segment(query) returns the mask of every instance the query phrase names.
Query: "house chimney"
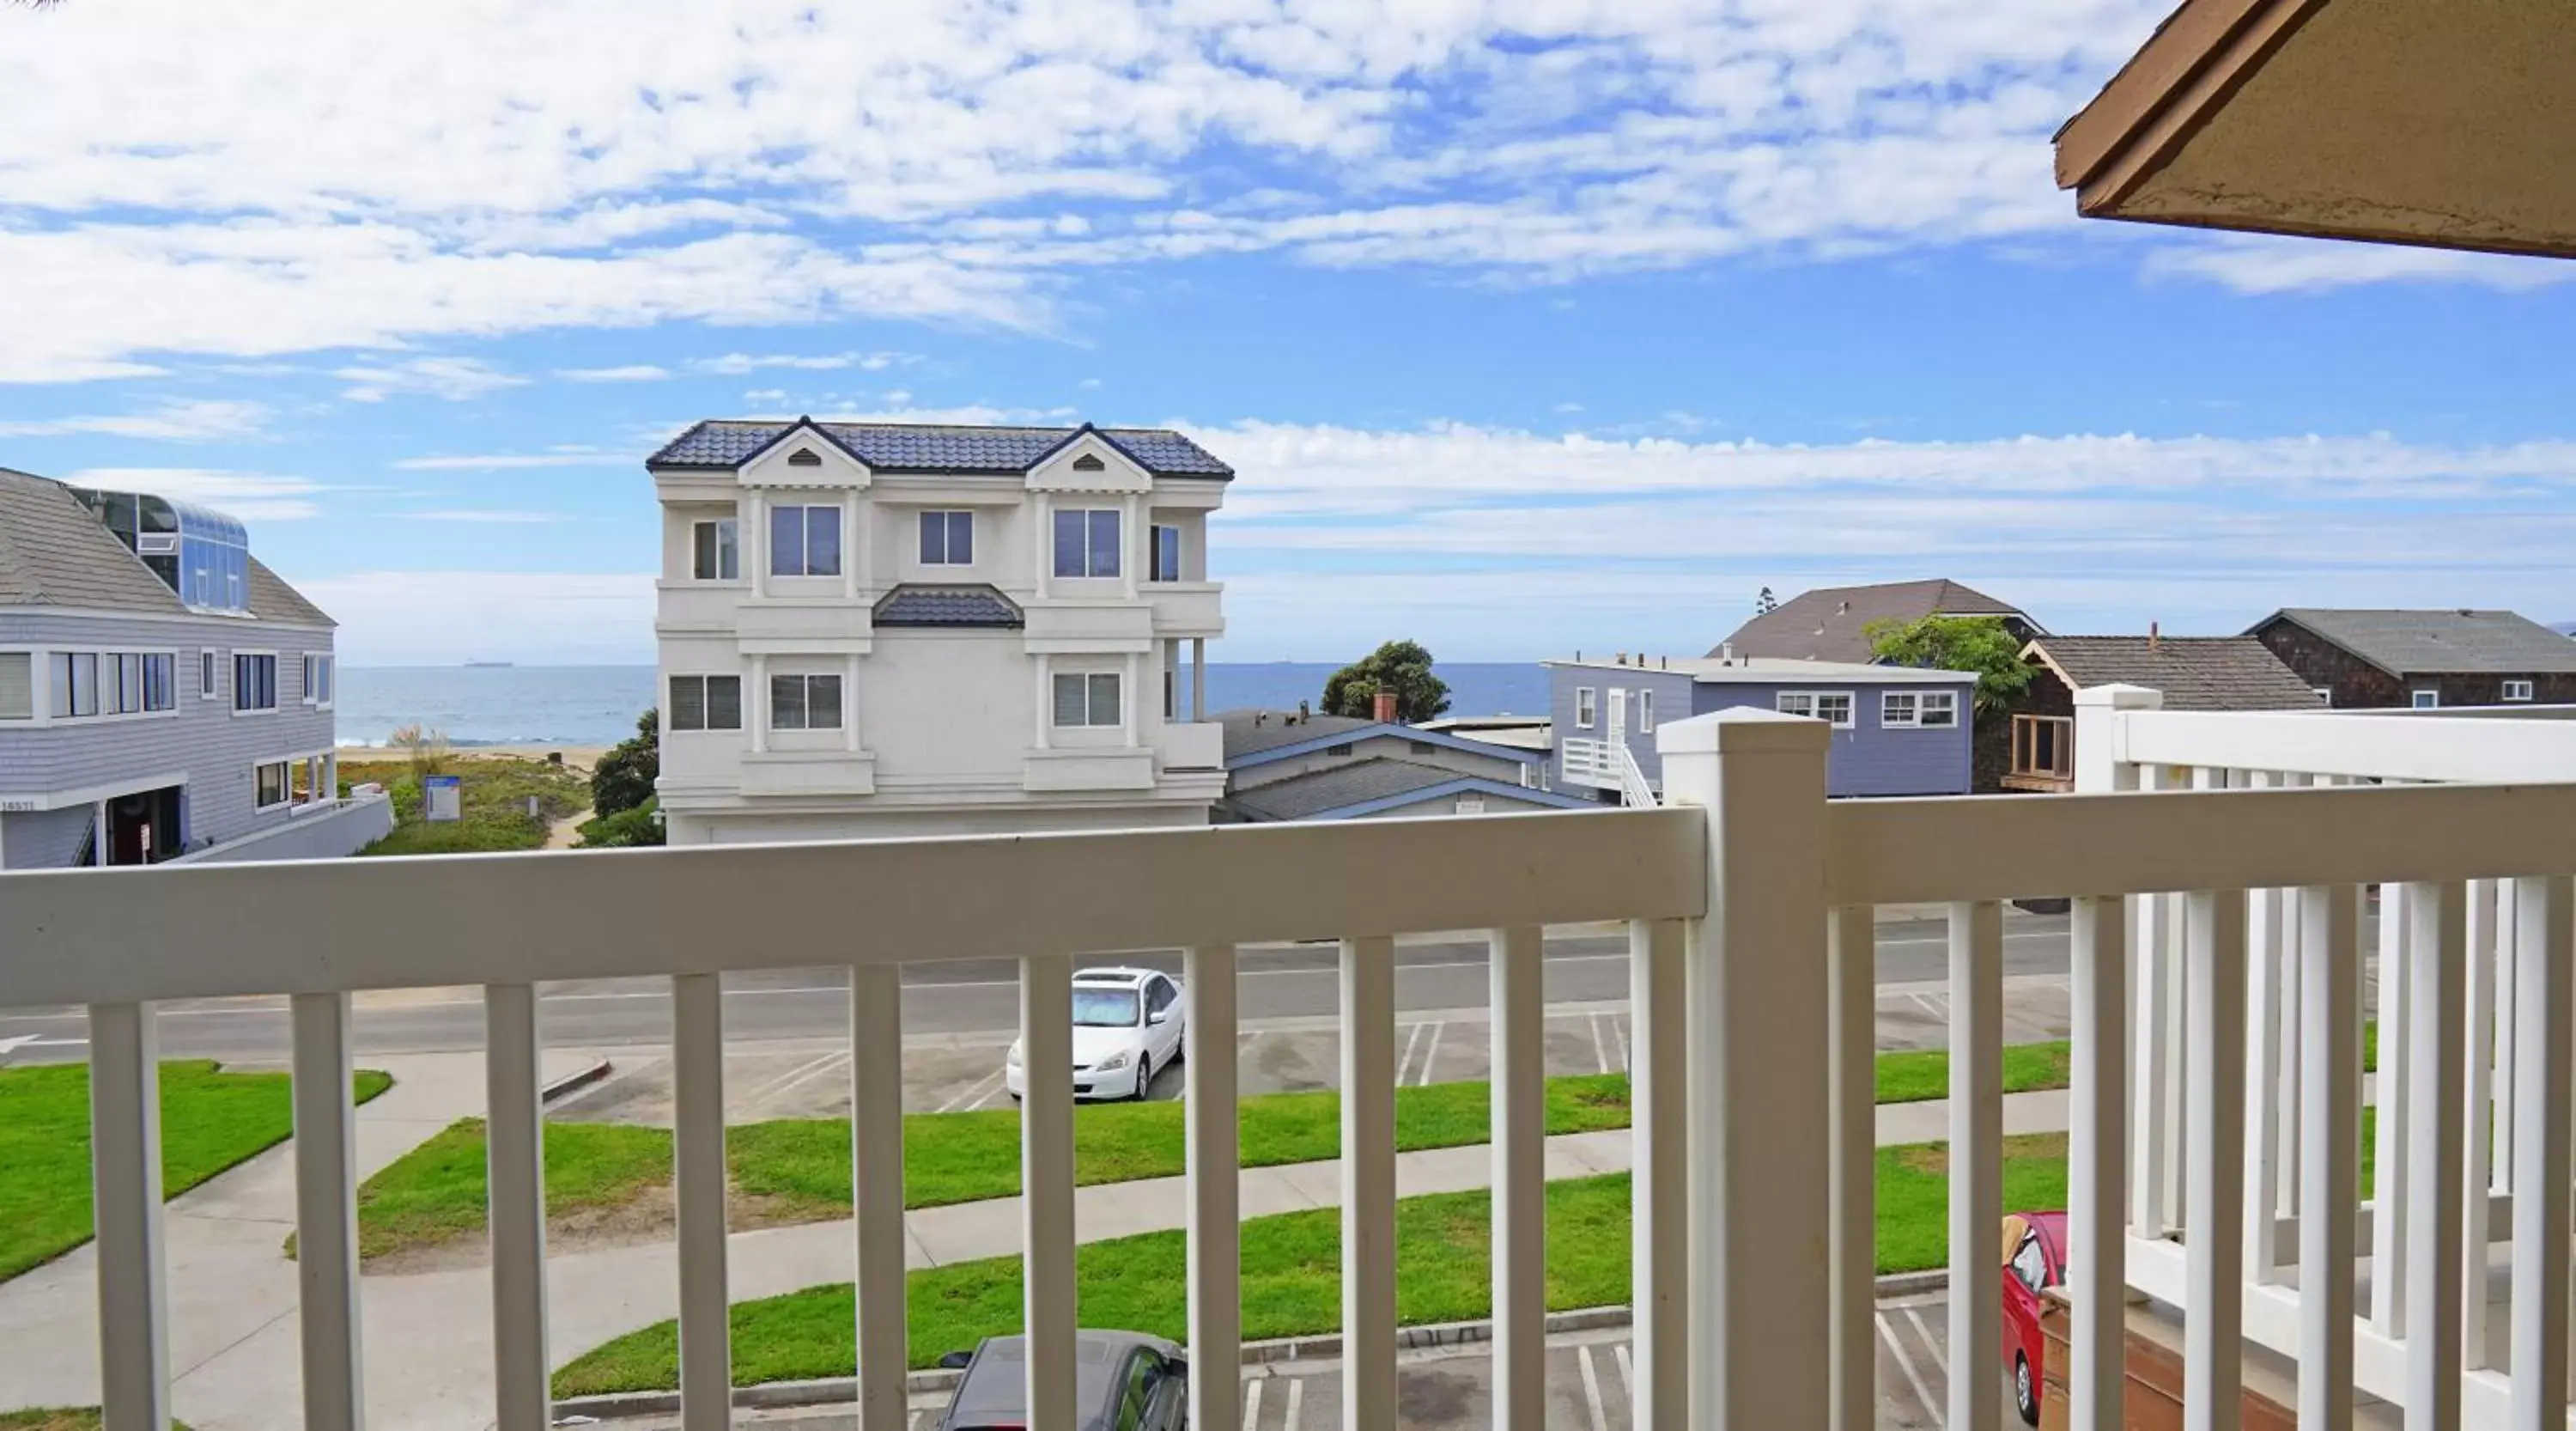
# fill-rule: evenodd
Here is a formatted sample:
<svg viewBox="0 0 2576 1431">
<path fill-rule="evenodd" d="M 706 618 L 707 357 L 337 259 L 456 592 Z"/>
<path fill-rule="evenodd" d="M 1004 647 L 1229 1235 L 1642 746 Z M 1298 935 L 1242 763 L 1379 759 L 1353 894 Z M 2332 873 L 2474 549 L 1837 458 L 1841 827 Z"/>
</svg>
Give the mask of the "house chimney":
<svg viewBox="0 0 2576 1431">
<path fill-rule="evenodd" d="M 1398 711 L 1398 700 L 1397 693 L 1391 690 L 1381 688 L 1374 692 L 1374 717 L 1377 722 L 1383 724 L 1390 724 L 1396 722 Z"/>
<path fill-rule="evenodd" d="M 1731 642 L 1722 642 L 1720 650 L 1721 665 L 1732 665 L 1734 661 L 1734 653 Z"/>
<path fill-rule="evenodd" d="M 2159 623 L 2151 621 L 2148 636 L 2148 648 L 2151 653 L 2160 652 L 2160 634 Z"/>
</svg>

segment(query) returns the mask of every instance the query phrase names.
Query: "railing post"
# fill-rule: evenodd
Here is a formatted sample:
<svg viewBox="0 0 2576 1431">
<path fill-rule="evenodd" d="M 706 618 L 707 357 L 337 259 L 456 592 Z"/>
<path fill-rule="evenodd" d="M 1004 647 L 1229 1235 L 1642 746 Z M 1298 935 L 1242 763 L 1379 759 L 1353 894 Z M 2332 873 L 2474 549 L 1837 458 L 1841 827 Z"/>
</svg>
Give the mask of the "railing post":
<svg viewBox="0 0 2576 1431">
<path fill-rule="evenodd" d="M 344 992 L 295 994 L 291 1001 L 293 1060 L 292 1091 L 298 1246 L 297 1270 L 304 1426 L 310 1431 L 357 1431 L 365 1422 L 361 1338 L 349 993 Z"/>
<path fill-rule="evenodd" d="M 167 1276 L 163 1241 L 160 1118 L 156 1013 L 149 1003 L 94 1004 L 89 1008 L 94 1226 L 95 1230 L 103 1431 L 165 1431 L 170 1423 Z"/>
<path fill-rule="evenodd" d="M 2562 877 L 2515 879 L 2515 1043 L 2511 1301 L 2509 1338 L 2511 1394 L 2508 1426 L 2514 1431 L 2557 1431 L 2565 1425 L 2568 1401 L 2571 1106 L 2571 921 L 2569 881 Z"/>
<path fill-rule="evenodd" d="M 1832 1294 L 1829 1357 L 1832 1369 L 1827 1398 L 1827 1431 L 1871 1431 L 1877 1421 L 1875 1310 L 1875 909 L 1864 905 L 1833 909 L 1828 926 L 1829 1025 L 1827 1038 L 1831 1122 L 1828 1130 L 1831 1233 L 1828 1248 Z"/>
<path fill-rule="evenodd" d="M 1221 1426 L 1234 1417 L 1241 1400 L 1240 1218 L 1239 1136 L 1237 1107 L 1239 1045 L 1236 950 L 1232 945 L 1194 947 L 1185 952 L 1186 1020 L 1185 1168 L 1189 1182 L 1187 1248 L 1189 1356 L 1194 1371 L 1188 1383 L 1190 1425 Z"/>
<path fill-rule="evenodd" d="M 1810 1423 L 1827 1376 L 1831 1301 L 1827 1275 L 1830 1196 L 1827 1147 L 1817 1131 L 1830 1123 L 1824 897 L 1827 727 L 1810 719 L 1739 707 L 1664 725 L 1657 732 L 1670 804 L 1705 807 L 1710 819 L 1708 905 L 1690 956 L 1699 973 L 1689 1014 L 1691 1162 L 1693 1421 L 1703 1431 L 1761 1431 Z"/>
<path fill-rule="evenodd" d="M 1688 998 L 1684 967 L 1687 927 L 1676 919 L 1631 924 L 1632 1279 L 1634 1379 L 1631 1425 L 1641 1428 L 1683 1425 L 1688 1408 L 1688 1185 L 1685 1018 Z"/>
<path fill-rule="evenodd" d="M 909 1418 L 906 1375 L 907 1329 L 902 1060 L 901 966 L 869 963 L 850 969 L 850 1014 L 855 1281 L 854 1306 L 855 1391 L 860 1431 L 902 1431 Z"/>
<path fill-rule="evenodd" d="M 2406 1322 L 2408 1424 L 2424 1431 L 2456 1431 L 2460 1424 L 2462 1293 L 2463 1044 L 2466 965 L 2465 890 L 2459 882 L 2409 886 L 2412 1008 L 2409 1173 L 2412 1200 L 2401 1243 L 2411 1289 Z"/>
<path fill-rule="evenodd" d="M 2072 1038 L 2068 1285 L 2073 1303 L 2069 1424 L 2087 1431 L 2125 1425 L 2125 1184 L 2127 1097 L 2126 918 L 2119 898 L 2078 898 L 2072 907 L 2070 985 Z"/>
<path fill-rule="evenodd" d="M 2170 1118 L 2164 1076 L 2171 1044 L 2162 1034 L 2170 1012 L 2164 972 L 2170 956 L 2162 941 L 2163 895 L 2126 898 L 2109 912 L 2124 923 L 2120 942 L 2127 950 L 2122 1006 L 2128 1011 L 2135 1037 L 2127 1040 L 2130 1064 L 2123 1068 L 2124 1100 L 2130 1107 L 2127 1207 L 2127 1223 L 2142 1237 L 2161 1238 L 2167 1223 L 2164 1152 Z M 2124 713 L 2160 709 L 2162 693 L 2136 686 L 2113 684 L 2074 692 L 2074 785 L 2079 794 L 2135 791 L 2142 785 L 2140 768 L 2127 760 L 2122 725 Z"/>
<path fill-rule="evenodd" d="M 552 1425 L 546 1304 L 542 1060 L 536 985 L 517 983 L 486 986 L 487 1114 L 487 1217 L 493 1289 L 495 1431 L 545 1431 Z"/>
</svg>

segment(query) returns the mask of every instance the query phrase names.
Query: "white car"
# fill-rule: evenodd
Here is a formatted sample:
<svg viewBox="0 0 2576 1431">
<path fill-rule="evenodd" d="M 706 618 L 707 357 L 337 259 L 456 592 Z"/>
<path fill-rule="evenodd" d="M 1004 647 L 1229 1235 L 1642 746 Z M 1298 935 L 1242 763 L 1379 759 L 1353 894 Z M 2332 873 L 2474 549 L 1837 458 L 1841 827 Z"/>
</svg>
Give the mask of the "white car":
<svg viewBox="0 0 2576 1431">
<path fill-rule="evenodd" d="M 1072 977 L 1072 1017 L 1073 1087 L 1075 1098 L 1144 1098 L 1155 1074 L 1183 1057 L 1186 999 L 1178 980 L 1155 970 L 1111 967 L 1080 970 Z M 1023 1098 L 1026 1088 L 1023 1046 L 1015 1039 L 1007 1053 L 1004 1080 L 1011 1098 Z"/>
</svg>

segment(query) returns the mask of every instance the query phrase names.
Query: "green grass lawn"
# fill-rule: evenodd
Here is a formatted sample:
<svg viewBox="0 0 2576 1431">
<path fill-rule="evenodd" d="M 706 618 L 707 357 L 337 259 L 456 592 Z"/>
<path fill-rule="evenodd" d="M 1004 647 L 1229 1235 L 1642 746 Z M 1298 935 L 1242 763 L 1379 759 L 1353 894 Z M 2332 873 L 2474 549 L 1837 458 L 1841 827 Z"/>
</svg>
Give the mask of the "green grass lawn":
<svg viewBox="0 0 2576 1431">
<path fill-rule="evenodd" d="M 0 1281 L 19 1274 L 86 1242 L 92 1234 L 92 1178 L 88 1067 L 84 1063 L 0 1069 Z M 160 1066 L 161 1127 L 164 1195 L 175 1196 L 289 1137 L 293 1128 L 288 1074 L 220 1072 L 212 1060 L 169 1061 Z M 355 1075 L 355 1098 L 364 1103 L 392 1084 L 387 1074 L 364 1069 Z"/>
<path fill-rule="evenodd" d="M 1477 1191 L 1403 1199 L 1397 1203 L 1397 1311 L 1406 1325 L 1480 1318 L 1490 1311 L 1490 1193 Z M 1241 1229 L 1244 1336 L 1259 1339 L 1329 1331 L 1339 1326 L 1339 1211 L 1325 1209 L 1246 1220 Z M 1550 1183 L 1547 1189 L 1547 1301 L 1552 1309 L 1622 1304 L 1630 1297 L 1630 1182 L 1623 1174 Z M 843 1283 L 735 1305 L 731 1316 L 737 1384 L 851 1374 L 853 1361 L 851 1288 Z M 1076 1253 L 1083 1324 L 1133 1329 L 1181 1340 L 1185 1334 L 1186 1235 L 1173 1230 L 1087 1244 Z M 1020 1260 L 1000 1257 L 914 1272 L 908 1277 L 910 1361 L 924 1367 L 946 1352 L 1022 1329 Z M 1947 1257 L 1945 1152 L 1938 1144 L 1880 1150 L 1879 1270 L 1911 1270 L 1942 1265 Z M 674 1386 L 678 1329 L 668 1320 L 608 1342 L 555 1373 L 558 1396 Z M 2006 1140 L 2006 1207 L 2062 1206 L 2065 1179 L 2063 1136 Z"/>
<path fill-rule="evenodd" d="M 42 1408 L 0 1412 L 0 1431 L 97 1431 L 101 1424 L 101 1411 L 96 1407 L 76 1408 Z M 170 1424 L 172 1431 L 189 1431 L 187 1425 L 174 1419 Z"/>
<path fill-rule="evenodd" d="M 450 759 L 445 772 L 461 776 L 461 821 L 431 825 L 422 819 L 421 784 L 404 759 L 343 760 L 339 771 L 344 785 L 372 781 L 384 784 L 394 804 L 396 829 L 358 852 L 369 856 L 534 850 L 544 845 L 551 822 L 589 807 L 588 782 L 579 772 L 539 760 L 479 756 Z M 529 817 L 524 806 L 529 795 L 539 798 L 540 815 Z"/>
<path fill-rule="evenodd" d="M 465 1119 L 369 1179 L 360 1192 L 361 1252 L 370 1258 L 478 1234 L 485 1225 L 486 1184 L 482 1125 Z M 728 1129 L 728 1161 L 737 1194 L 762 1200 L 765 1221 L 786 1222 L 847 1216 L 851 1198 L 851 1134 L 844 1119 L 768 1121 Z M 1016 1108 L 906 1116 L 906 1203 L 916 1208 L 1016 1195 L 1019 1190 L 1019 1117 Z M 623 1204 L 668 1181 L 671 1155 L 668 1130 L 621 1125 L 548 1122 L 546 1183 L 550 1217 L 569 1220 Z M 1177 1101 L 1083 1106 L 1076 1117 L 1076 1181 L 1088 1185 L 1179 1175 L 1184 1171 L 1185 1105 Z M 1339 1155 L 1339 1095 L 1330 1091 L 1252 1096 L 1240 1101 L 1240 1161 L 1246 1168 L 1328 1160 Z M 1460 1082 L 1397 1089 L 1396 1146 L 1404 1151 L 1481 1144 L 1489 1137 L 1489 1084 Z M 1626 1128 L 1630 1119 L 1626 1076 L 1593 1074 L 1547 1080 L 1547 1124 L 1549 1135 Z M 1879 1101 L 1929 1099 L 1946 1093 L 1947 1053 L 1938 1050 L 1880 1055 Z M 2013 1047 L 2004 1055 L 2007 1092 L 2065 1086 L 2067 1045 L 2062 1042 Z"/>
</svg>

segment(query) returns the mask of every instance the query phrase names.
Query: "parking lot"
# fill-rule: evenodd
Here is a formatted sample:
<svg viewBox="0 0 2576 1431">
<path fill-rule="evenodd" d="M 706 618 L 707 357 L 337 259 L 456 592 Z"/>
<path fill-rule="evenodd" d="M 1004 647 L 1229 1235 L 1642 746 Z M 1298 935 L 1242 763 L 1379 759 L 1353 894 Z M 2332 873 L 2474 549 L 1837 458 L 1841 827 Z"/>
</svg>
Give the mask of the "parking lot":
<svg viewBox="0 0 2576 1431">
<path fill-rule="evenodd" d="M 1879 1425 L 1887 1431 L 1946 1431 L 1943 1406 L 1947 1380 L 1944 1294 L 1934 1293 L 1883 1299 L 1877 1310 Z M 1562 1334 L 1550 1340 L 1547 1370 L 1548 1426 L 1563 1431 L 1631 1431 L 1634 1366 L 1625 1330 Z M 1412 1431 L 1465 1431 L 1492 1425 L 1490 1348 L 1473 1345 L 1406 1352 L 1398 1362 L 1398 1424 Z M 1313 1360 L 1246 1367 L 1238 1421 L 1225 1422 L 1226 1431 L 1333 1431 L 1341 1425 L 1340 1361 Z M 846 1409 L 818 1408 L 762 1414 L 756 1424 L 792 1426 L 801 1431 L 855 1431 L 855 1420 Z M 913 1431 L 931 1431 L 947 1401 L 946 1392 L 914 1398 Z M 2007 1390 L 2001 1431 L 2018 1427 Z"/>
<path fill-rule="evenodd" d="M 839 1040 L 771 1040 L 730 1046 L 725 1060 L 728 1121 L 847 1116 L 851 1051 Z M 905 1108 L 911 1112 L 946 1112 L 1009 1106 L 1001 1081 L 1007 1033 L 908 1036 L 902 1061 Z M 1340 1036 L 1335 1018 L 1271 1019 L 1239 1033 L 1240 1092 L 1245 1095 L 1337 1088 Z M 1407 1011 L 1396 1025 L 1397 1081 L 1406 1086 L 1489 1077 L 1489 1026 L 1485 1009 Z M 615 1066 L 606 1082 L 557 1106 L 556 1117 L 668 1126 L 671 1101 L 670 1068 L 663 1050 L 641 1047 L 612 1054 Z M 1549 1076 L 1626 1071 L 1629 1057 L 1630 1017 L 1624 1004 L 1554 1004 L 1546 1017 L 1545 1060 Z M 1947 1040 L 1948 994 L 1937 985 L 1887 985 L 1879 991 L 1879 1044 L 1884 1049 L 1939 1047 Z M 2066 982 L 2061 975 L 2029 975 L 2007 980 L 2006 1038 L 2013 1042 L 2065 1036 L 2068 1016 Z M 1186 1081 L 1183 1067 L 1158 1070 L 1149 1098 L 1178 1099 Z"/>
</svg>

